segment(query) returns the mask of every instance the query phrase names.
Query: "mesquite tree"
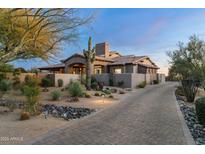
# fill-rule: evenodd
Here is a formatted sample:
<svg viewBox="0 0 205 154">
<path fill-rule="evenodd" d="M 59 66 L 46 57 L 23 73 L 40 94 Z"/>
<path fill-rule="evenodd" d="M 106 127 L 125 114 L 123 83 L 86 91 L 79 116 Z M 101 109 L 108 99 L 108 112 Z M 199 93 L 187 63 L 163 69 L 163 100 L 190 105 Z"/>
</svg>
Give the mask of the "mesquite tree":
<svg viewBox="0 0 205 154">
<path fill-rule="evenodd" d="M 191 36 L 189 42 L 185 45 L 180 42 L 178 47 L 180 48 L 168 54 L 171 59 L 171 62 L 170 60 L 172 74 L 175 74 L 176 76 L 180 76 L 181 81 L 182 79 L 182 84 L 185 95 L 186 95 L 187 101 L 192 102 L 193 102 L 197 91 L 197 87 L 199 86 L 199 82 L 201 83 L 202 87 L 205 87 L 205 43 L 204 41 L 199 39 L 195 36 Z"/>
<path fill-rule="evenodd" d="M 95 48 L 92 48 L 92 41 L 91 37 L 89 37 L 88 44 L 88 48 L 87 50 L 83 50 L 83 53 L 85 57 L 86 61 L 86 87 L 89 91 L 91 88 L 91 74 L 93 69 L 93 65 L 92 65 L 95 60 L 95 54 L 96 56 Z"/>
<path fill-rule="evenodd" d="M 77 9 L 69 9 L 51 8 L 47 9 L 43 8 L 36 8 L 34 9 L 30 8 L 20 9 L 14 8 L 16 9 L 0 9 L 0 62 L 5 63 L 20 59 L 40 58 L 47 61 L 48 59 L 53 57 L 57 54 L 61 47 L 63 42 L 68 43 L 77 39 L 78 33 L 78 28 L 90 22 L 92 17 L 83 17 L 79 15 Z"/>
</svg>

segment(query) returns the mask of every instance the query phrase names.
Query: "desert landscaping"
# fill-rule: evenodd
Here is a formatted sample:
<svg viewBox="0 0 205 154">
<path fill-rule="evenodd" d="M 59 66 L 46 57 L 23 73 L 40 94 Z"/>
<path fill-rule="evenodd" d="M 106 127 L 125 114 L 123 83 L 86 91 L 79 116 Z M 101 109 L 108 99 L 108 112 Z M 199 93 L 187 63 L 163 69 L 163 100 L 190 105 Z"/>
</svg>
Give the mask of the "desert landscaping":
<svg viewBox="0 0 205 154">
<path fill-rule="evenodd" d="M 44 88 L 40 88 L 39 103 L 40 105 L 45 107 L 49 107 L 47 115 L 45 113 L 45 108 L 40 110 L 42 111 L 35 116 L 31 116 L 28 120 L 20 120 L 21 115 L 23 110 L 22 103 L 26 101 L 26 97 L 22 95 L 21 90 L 12 90 L 4 95 L 1 100 L 0 113 L 0 119 L 1 123 L 0 128 L 1 144 L 21 144 L 33 140 L 38 137 L 46 133 L 55 129 L 64 127 L 72 123 L 72 121 L 81 118 L 81 116 L 85 116 L 100 111 L 117 103 L 125 98 L 131 92 L 130 89 L 125 89 L 113 87 L 104 87 L 105 91 L 110 91 L 110 94 L 106 94 L 102 91 L 91 90 L 86 92 L 86 96 L 78 98 L 78 101 L 74 102 L 71 101 L 67 91 L 62 87 L 47 87 L 46 93 Z M 69 111 L 76 112 L 82 112 L 86 114 L 74 117 L 70 117 L 68 118 L 61 115 Z M 61 92 L 61 97 L 57 100 L 53 100 L 51 95 L 55 91 Z M 15 102 L 20 102 L 16 104 L 15 107 L 8 107 L 5 102 L 10 102 L 8 101 Z M 59 108 L 64 108 L 65 111 L 59 111 Z M 53 106 L 56 110 L 54 112 Z M 59 112 L 63 112 L 64 113 L 59 113 Z M 58 113 L 56 113 L 57 109 Z M 74 109 L 74 111 L 71 110 Z"/>
</svg>

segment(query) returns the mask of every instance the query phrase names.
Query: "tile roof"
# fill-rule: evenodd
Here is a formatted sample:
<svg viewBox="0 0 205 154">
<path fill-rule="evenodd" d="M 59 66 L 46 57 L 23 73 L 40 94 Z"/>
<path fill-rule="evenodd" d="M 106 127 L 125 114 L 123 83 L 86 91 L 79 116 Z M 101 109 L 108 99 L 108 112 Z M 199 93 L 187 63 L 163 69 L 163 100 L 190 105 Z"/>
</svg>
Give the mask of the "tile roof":
<svg viewBox="0 0 205 154">
<path fill-rule="evenodd" d="M 42 67 L 38 67 L 38 69 L 42 69 L 55 68 L 61 68 L 65 67 L 65 64 L 61 63 L 57 64 L 49 65 L 48 66 Z"/>
<path fill-rule="evenodd" d="M 120 65 L 129 64 L 136 64 L 137 61 L 143 58 L 148 57 L 146 56 L 140 56 L 129 55 L 125 56 L 122 56 L 113 58 L 111 59 L 115 61 L 115 62 L 107 65 L 119 65 L 122 64 Z"/>
<path fill-rule="evenodd" d="M 101 56 L 95 56 L 95 59 L 98 60 L 102 60 L 110 62 L 114 62 L 112 59 L 103 57 Z M 61 61 L 64 62 L 72 58 L 72 57 L 77 56 L 84 57 L 83 53 L 78 53 L 74 54 L 71 56 L 64 60 Z"/>
</svg>

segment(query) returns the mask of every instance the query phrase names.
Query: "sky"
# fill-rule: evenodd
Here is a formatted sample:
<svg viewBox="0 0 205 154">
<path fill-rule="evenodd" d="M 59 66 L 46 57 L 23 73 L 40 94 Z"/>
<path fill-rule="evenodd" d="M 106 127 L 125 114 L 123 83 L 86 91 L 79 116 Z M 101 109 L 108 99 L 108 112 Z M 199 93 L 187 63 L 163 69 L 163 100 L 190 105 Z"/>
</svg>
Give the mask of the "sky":
<svg viewBox="0 0 205 154">
<path fill-rule="evenodd" d="M 167 74 L 169 65 L 168 61 L 169 59 L 166 53 L 173 50 L 177 49 L 177 43 L 181 41 L 186 43 L 191 35 L 197 35 L 201 39 L 205 40 L 205 9 L 79 9 L 79 16 L 86 16 L 92 14 L 94 15 L 94 19 L 90 24 L 83 27 L 79 30 L 80 35 L 78 40 L 74 43 L 68 44 L 63 45 L 59 55 L 55 60 L 50 60 L 49 64 L 59 63 L 59 60 L 64 59 L 70 56 L 76 52 L 79 52 L 86 48 L 87 48 L 87 41 L 89 36 L 92 36 L 93 44 L 104 42 L 108 42 L 110 46 L 110 50 L 119 51 L 123 55 L 134 55 L 138 56 L 145 55 L 149 56 L 160 68 L 159 72 Z M 33 60 L 19 60 L 12 63 L 17 67 L 23 67 L 27 69 L 34 67 L 38 67 L 48 65 L 48 63 L 37 59 Z"/>
</svg>

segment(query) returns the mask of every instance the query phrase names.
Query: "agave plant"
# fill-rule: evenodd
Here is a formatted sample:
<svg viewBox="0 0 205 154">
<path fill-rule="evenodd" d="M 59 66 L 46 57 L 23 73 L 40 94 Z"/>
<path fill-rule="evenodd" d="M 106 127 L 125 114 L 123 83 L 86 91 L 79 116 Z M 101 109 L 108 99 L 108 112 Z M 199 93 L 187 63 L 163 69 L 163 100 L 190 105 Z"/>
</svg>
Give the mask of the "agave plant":
<svg viewBox="0 0 205 154">
<path fill-rule="evenodd" d="M 88 44 L 88 48 L 87 50 L 83 50 L 83 53 L 85 57 L 86 61 L 86 86 L 87 90 L 90 90 L 91 88 L 91 74 L 93 67 L 93 63 L 95 60 L 96 51 L 95 53 L 95 47 L 92 48 L 92 39 L 93 38 L 89 37 Z"/>
</svg>

